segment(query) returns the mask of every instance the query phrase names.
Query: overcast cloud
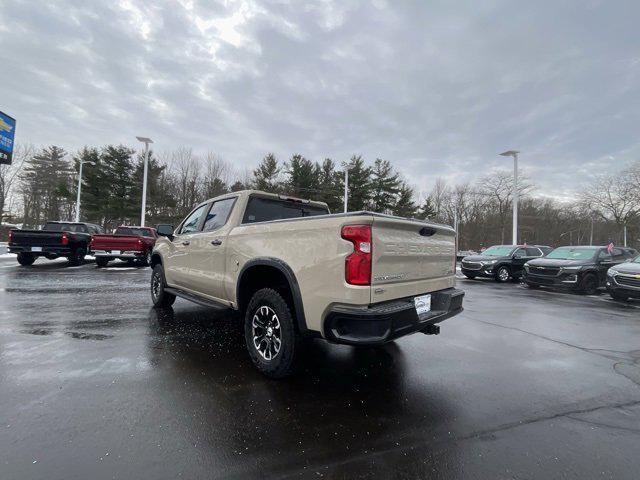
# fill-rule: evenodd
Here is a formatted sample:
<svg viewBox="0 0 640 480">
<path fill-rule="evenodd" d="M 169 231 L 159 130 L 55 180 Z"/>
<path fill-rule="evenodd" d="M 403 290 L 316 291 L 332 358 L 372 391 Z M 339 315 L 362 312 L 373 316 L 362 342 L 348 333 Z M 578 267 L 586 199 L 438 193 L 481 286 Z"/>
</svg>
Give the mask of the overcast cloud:
<svg viewBox="0 0 640 480">
<path fill-rule="evenodd" d="M 0 109 L 18 119 L 17 142 L 60 145 L 71 151 L 86 144 L 134 143 L 135 134 L 153 137 L 157 151 L 187 144 L 197 151 L 211 150 L 240 167 L 252 167 L 269 151 L 283 160 L 298 152 L 316 161 L 328 156 L 339 162 L 356 153 L 371 161 L 377 157 L 391 160 L 418 190 L 428 190 L 437 176 L 457 181 L 472 180 L 483 171 L 511 163 L 495 154 L 510 148 L 522 150 L 521 162 L 541 193 L 561 197 L 596 172 L 619 168 L 640 157 L 640 3 L 636 1 L 493 1 L 445 2 L 373 1 L 272 2 L 258 0 L 234 2 L 154 1 L 4 1 L 0 5 Z"/>
</svg>

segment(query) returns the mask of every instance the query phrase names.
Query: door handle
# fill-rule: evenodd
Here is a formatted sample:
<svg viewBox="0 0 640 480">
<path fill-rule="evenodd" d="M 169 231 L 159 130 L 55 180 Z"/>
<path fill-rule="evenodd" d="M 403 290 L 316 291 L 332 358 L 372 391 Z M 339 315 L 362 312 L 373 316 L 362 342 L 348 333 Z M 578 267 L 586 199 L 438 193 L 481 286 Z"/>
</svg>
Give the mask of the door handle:
<svg viewBox="0 0 640 480">
<path fill-rule="evenodd" d="M 210 243 L 215 246 L 218 246 L 222 244 L 222 240 L 218 239 L 215 239 L 210 242 Z"/>
<path fill-rule="evenodd" d="M 184 241 L 183 240 L 182 245 L 186 246 L 190 245 L 190 241 Z"/>
</svg>

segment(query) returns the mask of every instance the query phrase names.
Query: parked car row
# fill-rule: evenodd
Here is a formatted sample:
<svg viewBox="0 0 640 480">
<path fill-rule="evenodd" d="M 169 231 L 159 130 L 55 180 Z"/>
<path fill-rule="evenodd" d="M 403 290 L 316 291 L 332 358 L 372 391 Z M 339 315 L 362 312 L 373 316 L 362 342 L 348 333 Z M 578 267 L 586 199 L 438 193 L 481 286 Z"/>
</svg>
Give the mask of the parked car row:
<svg viewBox="0 0 640 480">
<path fill-rule="evenodd" d="M 497 281 L 521 280 L 530 288 L 547 287 L 592 295 L 601 287 L 606 287 L 613 299 L 626 300 L 630 298 L 640 298 L 640 257 L 635 249 L 623 247 L 603 246 L 565 246 L 552 249 L 546 246 L 532 245 L 500 245 L 490 247 L 481 254 L 464 257 L 461 263 L 461 272 L 468 278 L 484 277 L 493 278 Z"/>
<path fill-rule="evenodd" d="M 30 230 L 14 229 L 9 232 L 8 245 L 9 252 L 17 254 L 18 264 L 25 266 L 32 265 L 39 256 L 51 260 L 62 257 L 66 257 L 71 265 L 81 265 L 88 254 L 96 257 L 96 264 L 100 267 L 105 267 L 112 259 L 122 259 L 134 264 L 150 265 L 151 253 L 158 237 L 155 228 L 132 226 L 118 226 L 113 234 L 105 234 L 103 228 L 94 224 L 82 222 L 71 222 L 49 221 L 39 230 Z"/>
</svg>

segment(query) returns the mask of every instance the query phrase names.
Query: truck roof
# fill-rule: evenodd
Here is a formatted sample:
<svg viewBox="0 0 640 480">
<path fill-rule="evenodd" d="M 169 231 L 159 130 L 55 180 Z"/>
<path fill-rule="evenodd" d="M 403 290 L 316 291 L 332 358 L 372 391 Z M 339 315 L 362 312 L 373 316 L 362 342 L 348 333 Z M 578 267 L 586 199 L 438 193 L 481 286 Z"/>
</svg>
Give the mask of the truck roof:
<svg viewBox="0 0 640 480">
<path fill-rule="evenodd" d="M 208 199 L 205 203 L 214 200 L 218 200 L 238 196 L 259 196 L 259 197 L 276 199 L 293 201 L 323 207 L 328 209 L 328 205 L 324 202 L 301 198 L 289 195 L 272 193 L 259 190 L 250 190 L 242 190 L 228 193 Z"/>
</svg>

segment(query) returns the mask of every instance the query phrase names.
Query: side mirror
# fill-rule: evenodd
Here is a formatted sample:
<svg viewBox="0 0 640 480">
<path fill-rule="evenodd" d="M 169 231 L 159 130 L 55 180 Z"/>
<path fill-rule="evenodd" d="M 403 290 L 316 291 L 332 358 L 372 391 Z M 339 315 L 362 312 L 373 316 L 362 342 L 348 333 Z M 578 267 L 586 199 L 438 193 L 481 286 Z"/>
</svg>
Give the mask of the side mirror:
<svg viewBox="0 0 640 480">
<path fill-rule="evenodd" d="M 159 224 L 161 225 L 157 225 L 156 230 L 157 234 L 160 236 L 172 237 L 174 232 L 174 228 L 172 225 L 166 224 Z"/>
</svg>

